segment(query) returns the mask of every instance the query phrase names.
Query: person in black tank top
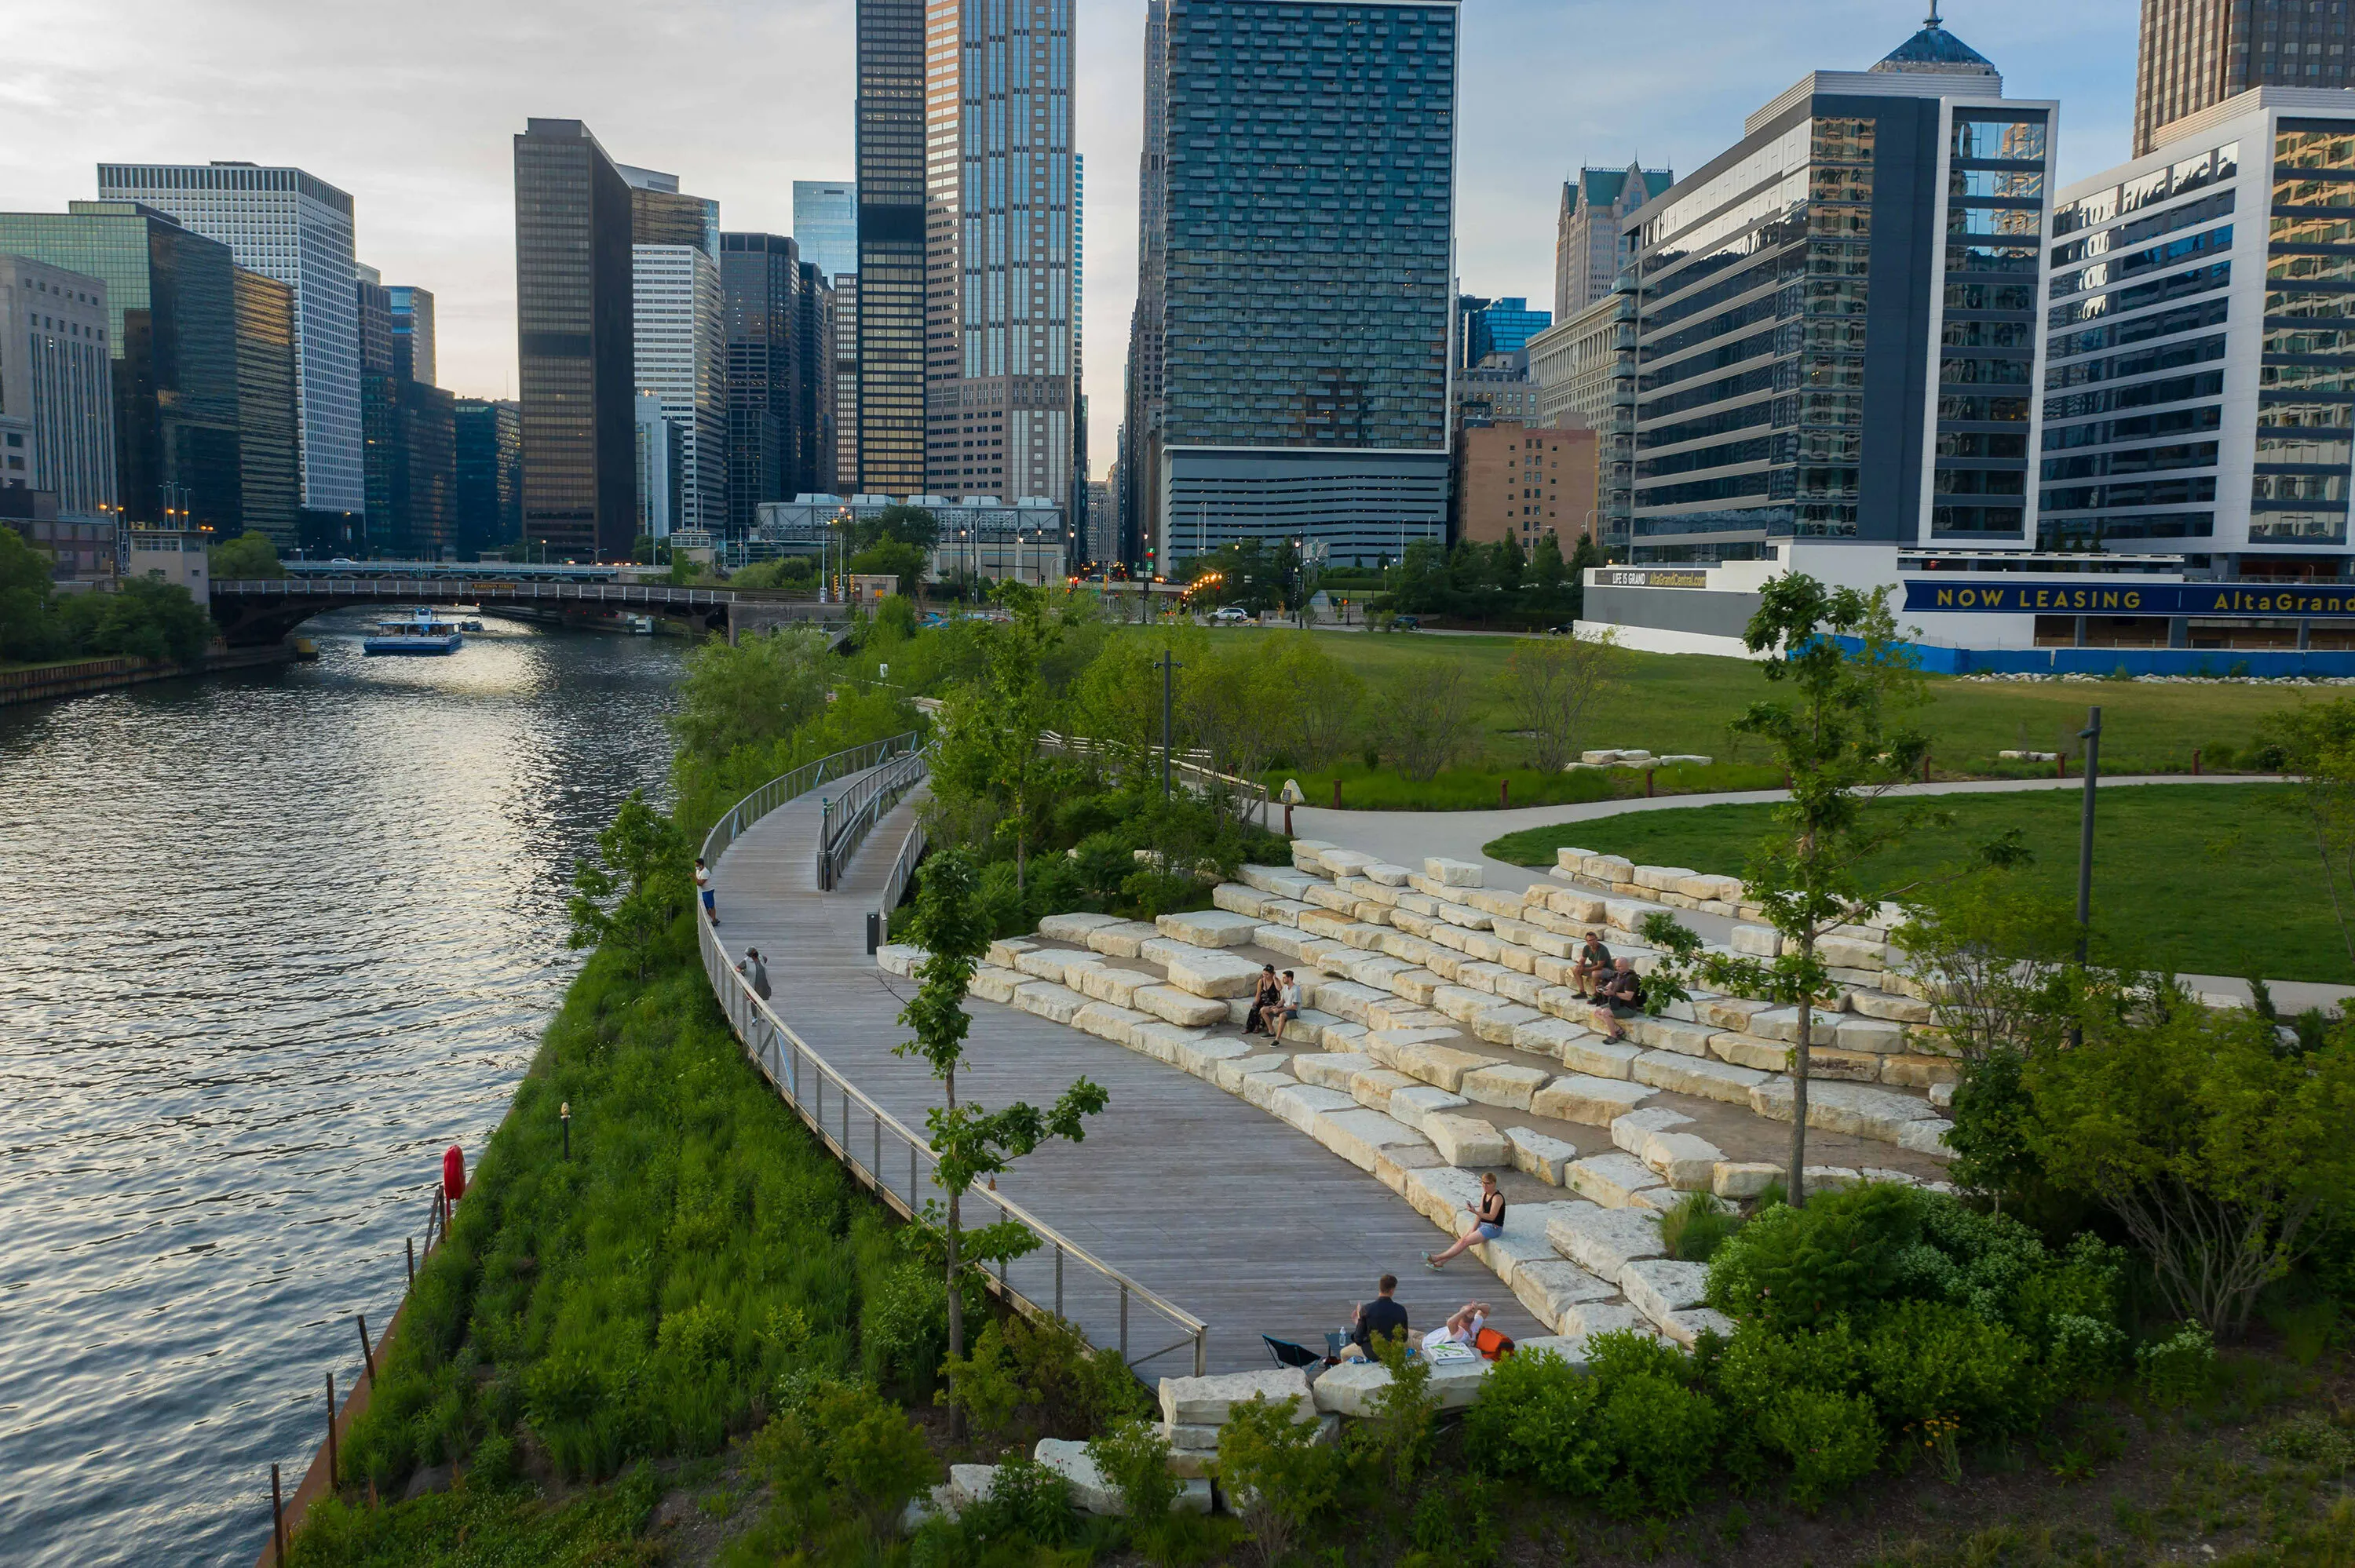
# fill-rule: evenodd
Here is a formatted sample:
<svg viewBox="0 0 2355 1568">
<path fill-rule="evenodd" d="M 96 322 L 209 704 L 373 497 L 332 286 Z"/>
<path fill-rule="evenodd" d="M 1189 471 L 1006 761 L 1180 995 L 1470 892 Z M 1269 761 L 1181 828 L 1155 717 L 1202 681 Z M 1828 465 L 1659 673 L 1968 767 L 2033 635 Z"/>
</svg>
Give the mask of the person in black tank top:
<svg viewBox="0 0 2355 1568">
<path fill-rule="evenodd" d="M 1508 1206 L 1493 1172 L 1484 1172 L 1481 1177 L 1482 1192 L 1477 1202 L 1468 1202 L 1464 1206 L 1473 1216 L 1475 1224 L 1443 1253 L 1425 1255 L 1425 1265 L 1436 1272 L 1447 1263 L 1478 1243 L 1497 1240 L 1501 1236 Z"/>
</svg>

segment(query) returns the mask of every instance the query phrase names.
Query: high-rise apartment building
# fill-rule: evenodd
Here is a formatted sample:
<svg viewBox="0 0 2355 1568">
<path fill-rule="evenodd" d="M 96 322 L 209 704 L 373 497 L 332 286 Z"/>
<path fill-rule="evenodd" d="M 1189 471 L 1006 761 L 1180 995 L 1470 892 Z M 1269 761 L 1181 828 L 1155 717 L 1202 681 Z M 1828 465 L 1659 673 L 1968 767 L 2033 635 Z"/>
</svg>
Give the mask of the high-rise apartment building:
<svg viewBox="0 0 2355 1568">
<path fill-rule="evenodd" d="M 1071 0 L 930 0 L 926 90 L 928 124 L 927 493 L 1044 497 L 1067 507 L 1072 473 L 1075 403 L 1072 304 Z"/>
<path fill-rule="evenodd" d="M 1525 296 L 1492 300 L 1477 296 L 1458 296 L 1458 333 L 1459 369 L 1476 367 L 1492 355 L 1511 355 L 1525 348 L 1530 338 L 1551 323 L 1550 313 L 1529 309 Z"/>
<path fill-rule="evenodd" d="M 1481 543 L 1515 540 L 1525 554 L 1533 553 L 1543 538 L 1551 534 L 1567 557 L 1592 517 L 1596 490 L 1598 434 L 1586 429 L 1551 429 L 1502 420 L 1495 424 L 1467 428 L 1459 434 L 1456 453 L 1457 537 Z"/>
<path fill-rule="evenodd" d="M 636 533 L 634 403 L 632 207 L 630 187 L 584 124 L 578 121 L 532 119 L 515 141 L 519 376 L 524 461 L 523 525 L 526 542 L 576 557 L 615 558 L 625 556 Z"/>
<path fill-rule="evenodd" d="M 1168 0 L 1147 0 L 1145 26 L 1142 105 L 1144 125 L 1139 170 L 1138 293 L 1133 309 L 1124 377 L 1124 403 L 1117 466 L 1118 541 L 1110 560 L 1134 564 L 1146 560 L 1156 495 L 1148 477 L 1156 471 L 1165 341 L 1163 328 L 1166 291 Z"/>
<path fill-rule="evenodd" d="M 2258 86 L 2336 89 L 2355 86 L 2355 74 L 2350 74 L 2348 5 L 2318 5 L 2312 0 L 2142 0 L 2133 150 L 2137 159 L 2152 151 L 2169 123 Z"/>
<path fill-rule="evenodd" d="M 770 234 L 729 232 L 720 237 L 719 271 L 724 296 L 728 472 L 728 530 L 730 537 L 749 536 L 761 502 L 788 500 L 806 484 L 802 438 L 803 266 L 795 238 Z"/>
<path fill-rule="evenodd" d="M 100 199 L 136 201 L 170 214 L 189 228 L 230 247 L 236 263 L 293 288 L 304 508 L 314 513 L 357 514 L 365 511 L 362 417 L 357 341 L 353 203 L 349 195 L 298 168 L 218 161 L 204 165 L 133 164 L 99 165 Z"/>
<path fill-rule="evenodd" d="M 1157 571 L 1235 539 L 1315 541 L 1337 561 L 1395 559 L 1409 543 L 1444 538 L 1449 483 L 1450 363 L 1458 5 L 1452 0 L 1393 0 L 1324 9 L 1262 0 L 1169 0 L 1162 221 L 1166 233 L 1162 411 L 1151 473 Z"/>
<path fill-rule="evenodd" d="M 620 164 L 619 171 L 631 187 L 633 220 L 633 335 L 635 389 L 640 397 L 652 391 L 680 431 L 679 509 L 674 525 L 723 532 L 728 528 L 728 422 L 726 304 L 719 268 L 720 241 L 717 203 L 679 192 L 677 175 Z"/>
<path fill-rule="evenodd" d="M 413 286 L 389 286 L 386 291 L 392 338 L 393 373 L 404 379 L 428 385 L 436 385 L 434 296 L 431 291 Z"/>
<path fill-rule="evenodd" d="M 858 490 L 896 495 L 920 493 L 925 488 L 926 267 L 926 0 L 858 0 L 857 180 L 858 248 Z"/>
<path fill-rule="evenodd" d="M 2006 99 L 1996 69 L 1934 23 L 1866 72 L 1814 72 L 1748 118 L 1744 139 L 1639 210 L 1632 265 L 1636 287 L 1633 537 L 1614 541 L 1639 561 L 1751 560 L 1775 554 L 1785 539 L 1892 546 L 2026 547 L 2036 535 L 2028 471 L 2039 431 L 2034 402 L 2056 105 Z"/>
<path fill-rule="evenodd" d="M 521 542 L 523 464 L 519 405 L 510 400 L 458 398 L 453 408 L 455 473 L 453 509 L 458 547 L 464 555 L 481 556 Z"/>
<path fill-rule="evenodd" d="M 116 503 L 134 527 L 189 524 L 233 534 L 241 528 L 236 308 L 231 250 L 152 207 L 127 201 L 75 201 L 65 213 L 0 213 L 0 253 L 20 255 L 104 283 L 115 412 Z"/>
<path fill-rule="evenodd" d="M 0 487 L 53 492 L 59 520 L 112 524 L 117 515 L 112 329 L 104 281 L 27 257 L 0 253 Z"/>
<path fill-rule="evenodd" d="M 794 238 L 803 260 L 813 263 L 828 278 L 857 270 L 858 237 L 858 188 L 855 181 L 819 181 L 795 180 L 792 187 Z"/>
<path fill-rule="evenodd" d="M 1582 167 L 1575 178 L 1563 185 L 1557 223 L 1556 273 L 1553 322 L 1566 322 L 1606 295 L 1627 253 L 1624 228 L 1626 217 L 1646 202 L 1666 192 L 1676 182 L 1669 169 L 1645 170 L 1632 164 L 1625 170 Z"/>
<path fill-rule="evenodd" d="M 294 334 L 296 317 L 293 289 L 274 279 L 239 266 L 233 272 L 236 324 L 237 407 L 243 528 L 265 533 L 281 549 L 291 550 L 302 545 L 299 386 Z M 338 523 L 333 543 L 338 548 L 352 542 Z"/>
</svg>

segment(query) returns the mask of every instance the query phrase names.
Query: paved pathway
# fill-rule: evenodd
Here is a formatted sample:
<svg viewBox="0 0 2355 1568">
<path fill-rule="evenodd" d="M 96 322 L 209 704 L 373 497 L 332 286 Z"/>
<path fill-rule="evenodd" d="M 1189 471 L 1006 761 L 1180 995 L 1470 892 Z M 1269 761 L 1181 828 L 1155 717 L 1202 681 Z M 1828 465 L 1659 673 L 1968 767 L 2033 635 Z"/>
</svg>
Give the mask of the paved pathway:
<svg viewBox="0 0 2355 1568">
<path fill-rule="evenodd" d="M 1483 863 L 1488 886 L 1518 891 L 1544 877 L 1544 870 L 1514 865 L 1485 855 L 1482 846 L 1507 833 L 1535 828 L 1608 818 L 1631 812 L 1682 809 L 1716 804 L 1774 803 L 1788 799 L 1782 789 L 1625 800 L 1478 811 L 1365 811 L 1295 806 L 1292 818 L 1297 836 L 1326 840 L 1412 865 L 1433 854 Z M 2083 779 L 2064 779 L 1961 780 L 1901 787 L 1890 793 L 1905 797 L 2001 793 L 2059 789 L 2083 791 Z M 2287 1012 L 2335 1005 L 2355 996 L 2355 987 L 2292 980 L 2272 980 L 2276 1004 Z M 2226 787 L 2281 781 L 2270 776 L 2159 775 L 2103 778 L 2096 787 L 2105 791 L 2158 784 Z M 2239 977 L 2186 974 L 2180 978 L 2198 991 L 2246 1001 L 2251 994 L 2247 980 Z M 1687 922 L 1713 940 L 1721 935 L 1710 916 L 1687 915 Z"/>
<path fill-rule="evenodd" d="M 1417 1262 L 1442 1239 L 1404 1201 L 1287 1124 L 1176 1068 L 1028 1013 L 976 1000 L 960 1095 L 994 1107 L 1019 1097 L 1044 1104 L 1082 1073 L 1108 1089 L 1111 1102 L 1082 1146 L 1048 1145 L 1022 1161 L 1003 1184 L 1007 1194 L 1114 1266 L 1209 1323 L 1209 1366 L 1215 1372 L 1270 1364 L 1260 1333 L 1316 1345 L 1387 1269 L 1401 1276 L 1400 1296 L 1419 1332 L 1472 1295 L 1492 1302 L 1499 1328 L 1519 1339 L 1547 1333 L 1487 1271 L 1467 1256 L 1436 1277 Z M 921 1064 L 891 1054 L 907 1033 L 895 1019 L 912 983 L 882 974 L 864 950 L 863 926 L 912 815 L 904 803 L 879 826 L 832 895 L 815 892 L 813 866 L 816 800 L 807 797 L 773 811 L 741 837 L 714 867 L 723 943 L 732 958 L 755 945 L 768 960 L 774 1011 L 852 1082 L 906 1125 L 918 1128 L 940 1095 Z M 1078 1265 L 1066 1268 L 1067 1309 L 1100 1344 L 1115 1342 L 1117 1298 L 1087 1283 Z M 1177 1338 L 1139 1308 L 1131 1316 L 1133 1357 Z M 1035 1298 L 1051 1299 L 1048 1260 L 1036 1256 L 1017 1266 L 1018 1284 Z M 1183 1351 L 1140 1368 L 1147 1377 L 1191 1371 Z M 849 1142 L 864 1149 L 863 1130 L 853 1121 Z"/>
</svg>

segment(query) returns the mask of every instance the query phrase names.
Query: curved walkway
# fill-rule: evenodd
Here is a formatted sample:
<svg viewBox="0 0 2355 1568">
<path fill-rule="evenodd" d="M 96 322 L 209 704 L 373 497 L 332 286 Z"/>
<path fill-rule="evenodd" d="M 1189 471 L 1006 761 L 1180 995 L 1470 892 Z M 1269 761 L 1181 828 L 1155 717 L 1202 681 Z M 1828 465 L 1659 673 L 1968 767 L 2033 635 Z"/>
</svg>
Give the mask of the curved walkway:
<svg viewBox="0 0 2355 1568">
<path fill-rule="evenodd" d="M 1212 1372 L 1269 1366 L 1261 1333 L 1317 1345 L 1325 1330 L 1340 1327 L 1385 1269 L 1400 1275 L 1399 1297 L 1420 1332 L 1475 1294 L 1491 1301 L 1499 1328 L 1519 1339 L 1550 1332 L 1468 1256 L 1442 1278 L 1417 1266 L 1436 1240 L 1431 1224 L 1378 1181 L 1275 1118 L 1178 1069 L 1030 1014 L 976 1000 L 960 1094 L 986 1105 L 1050 1100 L 1082 1073 L 1109 1090 L 1108 1110 L 1090 1122 L 1085 1144 L 1042 1146 L 1002 1181 L 1007 1194 L 1078 1244 L 1209 1324 L 1207 1363 Z M 896 1020 L 911 983 L 881 973 L 865 950 L 864 926 L 914 810 L 904 803 L 879 825 L 831 894 L 817 892 L 813 864 L 818 801 L 807 795 L 773 811 L 742 834 L 714 866 L 722 944 L 732 959 L 757 946 L 768 962 L 774 1012 L 859 1089 L 906 1125 L 920 1129 L 940 1090 L 919 1062 L 892 1054 L 908 1033 Z M 1074 1265 L 1065 1269 L 1067 1311 L 1100 1346 L 1118 1343 L 1117 1299 Z M 1148 1313 L 1132 1308 L 1130 1356 L 1138 1357 L 1175 1336 Z M 1017 1284 L 1036 1300 L 1051 1299 L 1043 1255 L 1016 1264 Z M 1182 1351 L 1139 1367 L 1146 1378 L 1192 1372 Z M 984 1207 L 969 1223 L 996 1217 Z"/>
</svg>

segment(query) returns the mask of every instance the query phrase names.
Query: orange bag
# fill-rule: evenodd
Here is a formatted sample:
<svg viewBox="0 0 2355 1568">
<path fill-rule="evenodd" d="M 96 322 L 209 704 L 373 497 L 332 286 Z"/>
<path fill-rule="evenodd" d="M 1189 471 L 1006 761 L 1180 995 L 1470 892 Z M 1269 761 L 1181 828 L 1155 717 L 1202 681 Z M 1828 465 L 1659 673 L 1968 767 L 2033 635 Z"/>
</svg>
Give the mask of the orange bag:
<svg viewBox="0 0 2355 1568">
<path fill-rule="evenodd" d="M 1516 1343 L 1508 1336 L 1491 1328 L 1483 1327 L 1476 1336 L 1475 1347 L 1483 1358 L 1493 1361 L 1514 1352 Z"/>
</svg>

